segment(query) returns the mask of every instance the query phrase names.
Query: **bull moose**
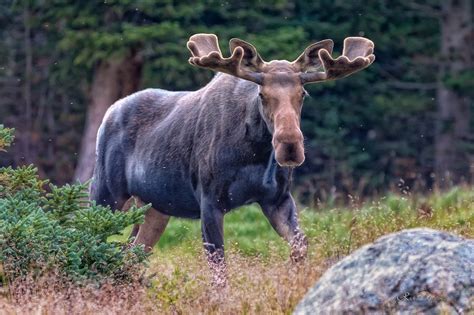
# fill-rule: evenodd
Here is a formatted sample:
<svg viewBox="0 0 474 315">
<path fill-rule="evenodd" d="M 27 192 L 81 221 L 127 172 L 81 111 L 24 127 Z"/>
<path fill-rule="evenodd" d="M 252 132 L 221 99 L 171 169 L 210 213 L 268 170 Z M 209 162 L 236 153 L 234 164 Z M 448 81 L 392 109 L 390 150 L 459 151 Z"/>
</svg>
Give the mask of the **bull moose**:
<svg viewBox="0 0 474 315">
<path fill-rule="evenodd" d="M 187 46 L 191 53 L 190 64 L 219 72 L 205 87 L 193 92 L 175 92 L 158 89 L 148 89 L 135 93 L 116 102 L 107 112 L 100 127 L 97 138 L 96 164 L 91 187 L 91 198 L 99 204 L 107 205 L 114 209 L 122 209 L 128 200 L 132 198 L 152 205 L 145 215 L 144 223 L 135 229 L 135 243 L 144 245 L 150 251 L 162 235 L 170 216 L 201 219 L 202 236 L 210 264 L 224 265 L 223 216 L 233 208 L 257 202 L 276 232 L 291 245 L 291 259 L 298 260 L 306 256 L 307 241 L 298 224 L 296 205 L 290 191 L 292 170 L 304 162 L 304 139 L 300 127 L 301 109 L 306 92 L 304 88 L 305 84 L 342 78 L 368 67 L 375 59 L 373 41 L 360 37 L 345 38 L 342 56 L 332 59 L 333 40 L 325 40 L 312 44 L 293 62 L 282 60 L 264 61 L 253 45 L 236 38 L 230 40 L 231 57 L 224 58 L 219 48 L 217 36 L 212 34 L 197 34 L 190 37 Z"/>
</svg>

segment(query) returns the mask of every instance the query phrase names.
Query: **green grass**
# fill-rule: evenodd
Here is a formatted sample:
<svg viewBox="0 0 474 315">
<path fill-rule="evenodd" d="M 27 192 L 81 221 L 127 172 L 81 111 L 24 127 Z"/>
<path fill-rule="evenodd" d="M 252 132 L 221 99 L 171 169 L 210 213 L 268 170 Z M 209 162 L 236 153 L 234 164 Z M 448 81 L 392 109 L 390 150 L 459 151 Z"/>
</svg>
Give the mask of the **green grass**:
<svg viewBox="0 0 474 315">
<path fill-rule="evenodd" d="M 246 255 L 259 255 L 257 254 L 267 255 L 270 247 L 280 247 L 284 244 L 280 238 L 273 229 L 260 209 L 257 205 L 253 205 L 236 209 L 225 216 L 224 226 L 225 244 L 225 248 L 232 248 L 237 249 Z M 178 247 L 185 243 L 189 242 L 196 243 L 201 247 L 201 230 L 200 221 L 172 218 L 167 228 L 158 245 L 158 248 L 163 251 L 172 248 Z"/>
<path fill-rule="evenodd" d="M 379 236 L 403 229 L 423 226 L 437 229 L 451 231 L 466 236 L 474 236 L 474 190 L 455 188 L 445 194 L 435 193 L 427 197 L 419 196 L 411 196 L 390 195 L 375 201 L 368 202 L 359 207 L 345 208 L 327 208 L 317 211 L 303 207 L 300 212 L 300 220 L 302 228 L 313 245 L 323 252 L 326 257 L 345 255 L 355 249 Z M 225 240 L 225 248 L 236 251 L 245 256 L 260 256 L 264 258 L 275 255 L 284 257 L 288 255 L 287 244 L 278 236 L 262 213 L 258 205 L 251 205 L 234 210 L 225 216 L 224 230 Z M 195 254 L 201 252 L 201 234 L 200 221 L 175 218 L 171 218 L 167 228 L 156 247 L 155 252 L 163 254 L 170 251 L 176 252 L 181 250 Z M 129 229 L 123 233 L 128 236 Z M 429 213 L 422 213 L 424 208 Z"/>
<path fill-rule="evenodd" d="M 239 251 L 245 255 L 259 255 L 268 256 L 270 248 L 275 248 L 281 251 L 282 255 L 287 253 L 286 245 L 273 229 L 260 209 L 258 205 L 251 205 L 234 210 L 225 216 L 224 228 L 225 240 L 225 248 L 232 248 Z M 202 247 L 201 230 L 200 220 L 181 219 L 172 217 L 165 231 L 155 248 L 164 253 L 165 251 L 176 250 L 183 247 L 188 251 L 190 247 L 196 247 L 196 253 L 201 251 Z M 122 236 L 111 238 L 115 240 L 122 240 L 132 231 L 130 227 L 124 231 Z"/>
</svg>

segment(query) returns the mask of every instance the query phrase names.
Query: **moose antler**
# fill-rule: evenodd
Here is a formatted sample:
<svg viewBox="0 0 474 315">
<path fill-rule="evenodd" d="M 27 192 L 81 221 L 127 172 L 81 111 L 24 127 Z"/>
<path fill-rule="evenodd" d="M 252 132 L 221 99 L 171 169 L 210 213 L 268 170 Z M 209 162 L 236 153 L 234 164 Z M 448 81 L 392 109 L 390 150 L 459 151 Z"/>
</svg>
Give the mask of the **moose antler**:
<svg viewBox="0 0 474 315">
<path fill-rule="evenodd" d="M 333 60 L 329 51 L 323 48 L 318 51 L 318 56 L 324 68 L 325 72 L 309 72 L 301 73 L 301 79 L 304 84 L 309 83 L 337 79 L 342 78 L 368 67 L 375 60 L 374 49 L 374 43 L 366 38 L 360 37 L 349 37 L 344 40 L 343 54 L 339 57 Z"/>
<path fill-rule="evenodd" d="M 259 70 L 263 62 L 253 46 L 241 40 L 233 39 L 229 42 L 232 50 L 232 55 L 228 58 L 224 58 L 219 47 L 217 35 L 212 34 L 194 34 L 188 41 L 187 46 L 193 56 L 189 58 L 189 63 L 196 66 L 230 74 L 237 77 L 254 82 L 261 85 L 263 80 L 263 75 L 255 70 Z"/>
</svg>

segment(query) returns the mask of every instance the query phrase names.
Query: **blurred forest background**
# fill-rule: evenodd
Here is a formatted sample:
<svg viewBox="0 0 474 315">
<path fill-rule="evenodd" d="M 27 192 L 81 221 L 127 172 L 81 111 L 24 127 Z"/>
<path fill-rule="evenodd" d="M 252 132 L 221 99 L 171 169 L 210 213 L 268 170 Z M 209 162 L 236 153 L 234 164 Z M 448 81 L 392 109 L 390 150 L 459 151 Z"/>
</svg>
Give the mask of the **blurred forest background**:
<svg viewBox="0 0 474 315">
<path fill-rule="evenodd" d="M 206 84 L 214 73 L 188 65 L 187 39 L 194 33 L 203 32 L 218 34 L 223 51 L 228 51 L 228 39 L 238 37 L 253 43 L 265 60 L 280 59 L 294 60 L 310 43 L 328 38 L 334 39 L 336 53 L 341 52 L 343 39 L 348 36 L 364 36 L 375 42 L 377 59 L 371 67 L 344 80 L 308 85 L 307 89 L 311 97 L 306 99 L 303 111 L 302 126 L 306 139 L 306 161 L 295 176 L 295 189 L 301 200 L 311 203 L 322 200 L 382 194 L 388 190 L 423 191 L 474 182 L 474 139 L 473 135 L 474 61 L 473 5 L 471 0 L 344 1 L 340 0 L 303 1 L 297 0 L 255 1 L 220 1 L 120 0 L 90 1 L 46 0 L 2 0 L 0 7 L 0 123 L 16 129 L 16 141 L 8 153 L 0 153 L 0 166 L 34 163 L 42 176 L 57 184 L 88 180 L 94 163 L 95 135 L 104 113 L 114 101 L 138 90 L 153 87 L 175 90 L 195 90 Z"/>
</svg>

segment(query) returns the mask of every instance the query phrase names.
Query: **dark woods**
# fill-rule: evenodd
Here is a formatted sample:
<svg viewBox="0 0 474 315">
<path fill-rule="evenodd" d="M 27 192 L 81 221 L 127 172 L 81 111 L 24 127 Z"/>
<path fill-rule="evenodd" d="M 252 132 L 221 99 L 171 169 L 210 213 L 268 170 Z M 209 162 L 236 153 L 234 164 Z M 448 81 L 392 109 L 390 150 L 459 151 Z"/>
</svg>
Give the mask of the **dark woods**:
<svg viewBox="0 0 474 315">
<path fill-rule="evenodd" d="M 369 69 L 344 80 L 306 86 L 310 96 L 304 103 L 302 127 L 305 137 L 306 161 L 295 173 L 295 190 L 302 200 L 308 202 L 377 194 L 387 190 L 420 191 L 474 181 L 473 159 L 473 47 L 472 4 L 470 0 L 432 1 L 313 1 L 265 1 L 255 4 L 214 1 L 185 4 L 166 1 L 123 1 L 83 2 L 55 1 L 3 1 L 0 6 L 0 123 L 16 128 L 16 142 L 9 152 L 0 154 L 0 166 L 36 163 L 42 175 L 59 184 L 89 178 L 94 164 L 95 134 L 105 111 L 114 101 L 139 89 L 157 87 L 173 90 L 194 90 L 206 84 L 214 74 L 189 66 L 186 42 L 190 35 L 200 32 L 216 33 L 220 37 L 224 54 L 228 56 L 227 39 L 238 37 L 253 43 L 265 60 L 278 59 L 293 60 L 308 44 L 327 38 L 334 39 L 337 53 L 341 51 L 343 39 L 348 36 L 363 36 L 375 41 L 377 60 Z"/>
</svg>

